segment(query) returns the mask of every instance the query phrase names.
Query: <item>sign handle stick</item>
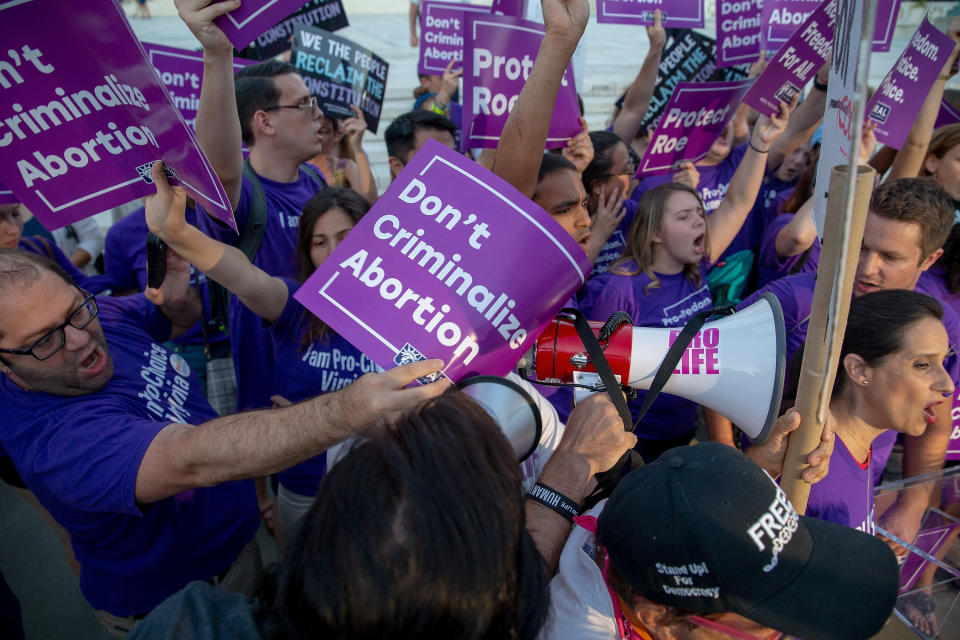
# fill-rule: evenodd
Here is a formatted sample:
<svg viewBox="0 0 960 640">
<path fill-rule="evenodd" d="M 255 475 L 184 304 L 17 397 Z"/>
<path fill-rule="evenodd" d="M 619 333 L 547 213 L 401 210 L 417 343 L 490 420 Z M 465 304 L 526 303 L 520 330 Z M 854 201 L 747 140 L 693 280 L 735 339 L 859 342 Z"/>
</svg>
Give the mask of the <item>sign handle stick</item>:
<svg viewBox="0 0 960 640">
<path fill-rule="evenodd" d="M 795 406 L 802 416 L 801 426 L 789 436 L 781 483 L 798 514 L 805 512 L 811 485 L 802 480 L 801 473 L 806 467 L 805 457 L 818 446 L 826 417 L 817 409 L 828 402 L 836 373 L 852 292 L 853 281 L 870 197 L 876 172 L 868 166 L 858 166 L 852 193 L 848 192 L 848 166 L 841 165 L 832 168 L 826 215 L 823 250 L 818 268 L 812 308 L 804 351 Z M 847 221 L 848 196 L 853 198 L 849 230 L 845 243 L 841 241 Z M 835 315 L 831 314 L 831 299 L 840 301 Z M 837 330 L 829 332 L 831 323 Z M 849 258 L 840 264 L 843 255 Z"/>
</svg>

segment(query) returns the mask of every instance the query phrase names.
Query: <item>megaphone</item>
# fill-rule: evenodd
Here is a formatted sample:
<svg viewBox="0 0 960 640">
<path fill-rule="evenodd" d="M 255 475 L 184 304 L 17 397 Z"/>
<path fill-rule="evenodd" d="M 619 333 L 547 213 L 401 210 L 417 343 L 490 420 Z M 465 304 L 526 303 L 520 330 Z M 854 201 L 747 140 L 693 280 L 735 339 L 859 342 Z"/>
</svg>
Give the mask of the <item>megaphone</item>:
<svg viewBox="0 0 960 640">
<path fill-rule="evenodd" d="M 705 323 L 686 348 L 663 390 L 719 412 L 730 419 L 755 443 L 765 440 L 778 414 L 785 372 L 785 334 L 782 310 L 776 296 L 766 292 L 751 306 L 717 321 Z M 614 331 L 604 346 L 604 354 L 619 382 L 638 390 L 648 390 L 666 354 L 683 328 L 652 328 L 624 325 Z M 544 382 L 600 386 L 599 379 L 572 321 L 558 316 L 537 339 L 534 354 L 534 365 L 538 379 Z M 603 323 L 591 322 L 591 328 L 597 333 Z"/>
<path fill-rule="evenodd" d="M 521 463 L 533 453 L 539 443 L 542 432 L 542 420 L 540 412 L 532 397 L 518 384 L 506 378 L 487 375 L 477 375 L 461 381 L 458 387 L 480 405 L 500 427 Z"/>
</svg>

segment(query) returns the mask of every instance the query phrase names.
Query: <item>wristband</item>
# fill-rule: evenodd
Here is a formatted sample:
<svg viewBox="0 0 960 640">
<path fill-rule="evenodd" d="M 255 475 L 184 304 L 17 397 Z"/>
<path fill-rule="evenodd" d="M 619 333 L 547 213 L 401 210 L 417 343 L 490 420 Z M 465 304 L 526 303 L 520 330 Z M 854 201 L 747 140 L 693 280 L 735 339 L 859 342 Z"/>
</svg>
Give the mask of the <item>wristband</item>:
<svg viewBox="0 0 960 640">
<path fill-rule="evenodd" d="M 749 147 L 758 153 L 763 154 L 769 153 L 769 149 L 765 150 L 758 149 L 753 143 L 751 139 L 748 144 L 749 144 Z"/>
<path fill-rule="evenodd" d="M 828 83 L 821 83 L 818 78 L 814 75 L 813 81 L 813 85 L 815 89 L 825 92 L 828 90 Z"/>
<path fill-rule="evenodd" d="M 938 77 L 939 80 L 942 80 L 947 81 L 952 77 L 948 74 L 940 74 Z"/>
<path fill-rule="evenodd" d="M 580 506 L 568 497 L 538 482 L 534 486 L 531 492 L 525 497 L 548 508 L 572 522 L 573 518 L 579 516 L 580 512 Z"/>
<path fill-rule="evenodd" d="M 435 100 L 432 106 L 432 111 L 440 115 L 445 115 L 446 111 L 447 111 L 448 105 L 440 102 L 435 99 Z"/>
</svg>

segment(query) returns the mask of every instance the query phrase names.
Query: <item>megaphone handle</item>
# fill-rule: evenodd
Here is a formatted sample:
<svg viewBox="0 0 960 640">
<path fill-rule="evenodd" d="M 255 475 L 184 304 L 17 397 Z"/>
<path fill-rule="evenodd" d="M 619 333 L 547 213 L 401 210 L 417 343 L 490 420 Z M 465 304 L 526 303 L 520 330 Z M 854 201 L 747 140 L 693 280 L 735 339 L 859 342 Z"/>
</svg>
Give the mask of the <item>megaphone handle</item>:
<svg viewBox="0 0 960 640">
<path fill-rule="evenodd" d="M 586 350 L 590 360 L 604 385 L 607 393 L 617 410 L 623 422 L 625 430 L 632 431 L 633 427 L 633 421 L 625 400 L 612 370 L 585 316 L 577 309 L 569 308 L 561 310 L 564 313 L 568 313 L 574 317 L 574 325 Z"/>
</svg>

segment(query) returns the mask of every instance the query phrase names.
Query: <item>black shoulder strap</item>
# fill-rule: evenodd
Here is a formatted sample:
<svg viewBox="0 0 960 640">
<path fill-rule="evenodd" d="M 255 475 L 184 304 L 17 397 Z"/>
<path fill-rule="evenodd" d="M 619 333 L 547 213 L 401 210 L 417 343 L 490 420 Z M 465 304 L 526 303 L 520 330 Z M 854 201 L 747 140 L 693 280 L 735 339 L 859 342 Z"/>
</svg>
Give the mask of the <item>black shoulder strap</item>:
<svg viewBox="0 0 960 640">
<path fill-rule="evenodd" d="M 328 186 L 326 180 L 323 176 L 315 167 L 308 163 L 306 163 L 301 165 L 301 166 L 312 179 L 324 188 Z"/>
<path fill-rule="evenodd" d="M 240 232 L 238 247 L 247 257 L 252 262 L 257 254 L 264 235 L 267 218 L 266 202 L 262 183 L 259 177 L 251 167 L 248 159 L 244 159 L 243 166 L 243 176 L 250 182 L 252 189 L 252 194 L 248 209 L 248 215 L 244 225 Z M 214 325 L 225 329 L 228 325 L 230 292 L 220 284 L 208 279 L 208 288 L 211 305 L 211 320 Z"/>
<path fill-rule="evenodd" d="M 793 275 L 799 273 L 809 259 L 813 248 L 812 243 L 800 256 L 796 263 L 788 270 L 788 275 Z"/>
</svg>

